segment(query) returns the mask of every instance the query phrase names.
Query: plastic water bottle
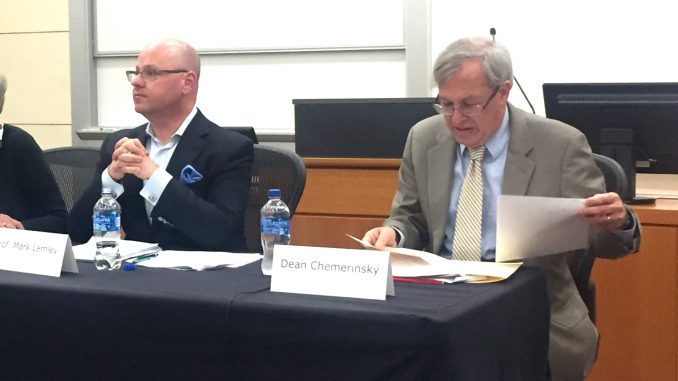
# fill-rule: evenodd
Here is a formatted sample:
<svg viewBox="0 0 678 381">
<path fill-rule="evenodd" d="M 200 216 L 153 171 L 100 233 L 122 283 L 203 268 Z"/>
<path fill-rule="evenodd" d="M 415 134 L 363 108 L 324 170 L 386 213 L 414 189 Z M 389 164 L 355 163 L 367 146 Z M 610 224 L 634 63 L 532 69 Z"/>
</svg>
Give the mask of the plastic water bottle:
<svg viewBox="0 0 678 381">
<path fill-rule="evenodd" d="M 121 256 L 119 250 L 119 243 L 121 235 L 121 209 L 120 205 L 116 200 L 112 192 L 109 188 L 102 188 L 101 197 L 96 203 L 93 210 L 93 235 L 95 239 L 96 249 L 94 260 L 95 265 L 98 270 L 112 270 L 120 268 L 121 264 Z"/>
<path fill-rule="evenodd" d="M 262 272 L 266 275 L 270 275 L 272 269 L 274 250 L 274 245 L 285 245 L 289 244 L 290 236 L 290 212 L 288 207 L 281 199 L 281 193 L 280 189 L 269 189 L 268 192 L 269 201 L 262 207 L 260 215 L 261 238 L 261 242 L 263 250 Z"/>
</svg>

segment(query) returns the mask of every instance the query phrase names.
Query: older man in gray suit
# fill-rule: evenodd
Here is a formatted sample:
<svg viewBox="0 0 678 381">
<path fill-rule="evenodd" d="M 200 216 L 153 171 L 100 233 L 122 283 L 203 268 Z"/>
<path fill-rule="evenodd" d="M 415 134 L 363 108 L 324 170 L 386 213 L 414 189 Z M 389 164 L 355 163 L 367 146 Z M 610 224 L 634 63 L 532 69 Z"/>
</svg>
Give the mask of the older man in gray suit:
<svg viewBox="0 0 678 381">
<path fill-rule="evenodd" d="M 440 255 L 456 257 L 455 230 L 459 230 L 462 186 L 471 161 L 470 152 L 482 147 L 485 155 L 479 159 L 483 181 L 476 195 L 481 197 L 482 210 L 477 247 L 477 259 L 494 261 L 496 242 L 496 216 L 498 195 L 504 194 L 557 197 L 585 198 L 578 214 L 590 222 L 590 249 L 614 257 L 620 257 L 637 250 L 639 242 L 639 222 L 631 210 L 624 205 L 617 193 L 605 193 L 604 180 L 593 159 L 586 138 L 573 127 L 524 112 L 509 104 L 508 99 L 513 82 L 511 58 L 506 49 L 490 40 L 479 37 L 455 41 L 441 53 L 434 66 L 434 75 L 439 91 L 437 107 L 440 115 L 423 120 L 411 129 L 404 151 L 397 192 L 394 198 L 390 216 L 382 226 L 368 231 L 363 239 L 379 247 L 401 246 L 429 251 Z M 545 271 L 550 302 L 551 321 L 549 355 L 550 378 L 555 381 L 583 379 L 592 367 L 597 349 L 598 333 L 576 288 L 568 267 L 568 259 L 573 253 L 562 253 L 527 260 L 525 264 L 540 267 Z"/>
</svg>

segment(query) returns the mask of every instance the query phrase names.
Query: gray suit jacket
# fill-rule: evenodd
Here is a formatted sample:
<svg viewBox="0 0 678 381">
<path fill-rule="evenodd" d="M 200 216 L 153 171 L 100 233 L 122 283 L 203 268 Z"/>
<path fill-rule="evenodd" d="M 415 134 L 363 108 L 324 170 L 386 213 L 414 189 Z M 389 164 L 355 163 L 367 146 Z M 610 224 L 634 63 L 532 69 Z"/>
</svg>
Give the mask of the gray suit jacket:
<svg viewBox="0 0 678 381">
<path fill-rule="evenodd" d="M 530 114 L 509 105 L 509 143 L 502 188 L 502 194 L 560 197 L 585 198 L 605 191 L 604 180 L 592 157 L 590 148 L 584 136 L 572 127 L 559 122 Z M 453 173 L 457 143 L 445 126 L 443 116 L 433 116 L 418 123 L 411 129 L 406 143 L 399 175 L 399 186 L 393 201 L 391 213 L 383 225 L 396 227 L 403 233 L 406 247 L 439 253 L 442 246 L 449 207 Z M 597 347 L 598 333 L 576 288 L 569 270 L 568 260 L 574 253 L 564 253 L 528 260 L 524 264 L 539 267 L 545 271 L 550 302 L 551 322 L 549 356 L 552 380 L 581 380 L 593 364 Z M 616 235 L 606 230 L 592 227 L 589 235 L 590 249 L 607 257 L 621 257 L 637 248 L 639 232 L 635 232 L 631 248 Z"/>
</svg>

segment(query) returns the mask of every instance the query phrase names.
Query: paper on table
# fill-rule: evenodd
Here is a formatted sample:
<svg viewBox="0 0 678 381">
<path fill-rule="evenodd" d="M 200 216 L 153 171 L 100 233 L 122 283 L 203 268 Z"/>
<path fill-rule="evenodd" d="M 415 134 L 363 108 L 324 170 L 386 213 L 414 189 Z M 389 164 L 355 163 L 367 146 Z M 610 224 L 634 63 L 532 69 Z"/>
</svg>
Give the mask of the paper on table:
<svg viewBox="0 0 678 381">
<path fill-rule="evenodd" d="M 128 240 L 120 240 L 120 253 L 123 260 L 143 253 L 157 252 L 161 250 L 157 243 L 151 243 Z M 81 260 L 88 260 L 93 261 L 96 250 L 96 246 L 94 236 L 87 243 L 79 245 L 73 246 L 73 250 L 75 258 Z"/>
<path fill-rule="evenodd" d="M 187 270 L 202 270 L 225 267 L 234 268 L 243 266 L 261 259 L 262 255 L 257 253 L 241 253 L 219 252 L 189 251 L 163 250 L 157 257 L 151 258 L 138 263 L 138 266 Z"/>
<path fill-rule="evenodd" d="M 584 219 L 577 215 L 577 211 L 582 205 L 582 199 L 500 195 L 498 199 L 496 261 L 500 262 L 524 259 L 586 248 L 588 244 L 588 222 Z"/>
<path fill-rule="evenodd" d="M 483 262 L 477 261 L 466 261 L 450 260 L 428 252 L 404 248 L 389 248 L 393 276 L 404 277 L 438 277 L 442 278 L 446 277 L 464 275 L 472 276 L 471 281 L 477 278 L 477 280 L 488 281 L 488 278 L 494 280 L 502 280 L 509 277 L 521 266 L 521 262 L 509 263 Z M 375 248 L 367 242 L 346 234 L 351 238 L 370 248 Z"/>
</svg>

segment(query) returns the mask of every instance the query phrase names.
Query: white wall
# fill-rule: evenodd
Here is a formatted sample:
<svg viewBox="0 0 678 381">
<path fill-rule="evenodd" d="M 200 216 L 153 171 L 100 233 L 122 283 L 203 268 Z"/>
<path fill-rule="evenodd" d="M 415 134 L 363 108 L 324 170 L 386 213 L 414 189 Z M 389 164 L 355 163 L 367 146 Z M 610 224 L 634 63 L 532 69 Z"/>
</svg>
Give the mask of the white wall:
<svg viewBox="0 0 678 381">
<path fill-rule="evenodd" d="M 41 147 L 45 149 L 71 145 L 71 129 L 69 73 L 69 35 L 68 2 L 64 0 L 54 0 L 47 2 L 40 0 L 0 0 L 0 70 L 7 76 L 8 86 L 3 112 L 0 116 L 0 121 L 18 126 L 29 132 Z"/>
<path fill-rule="evenodd" d="M 470 1 L 432 0 L 432 59 L 448 44 L 459 37 L 480 35 L 489 37 L 489 29 L 493 27 L 497 29 L 496 39 L 510 50 L 514 65 L 514 73 L 527 93 L 538 114 L 544 115 L 542 84 L 552 82 L 678 82 L 678 47 L 675 42 L 678 8 L 678 1 L 647 0 L 638 2 L 606 0 L 535 1 L 504 1 L 500 0 Z M 510 100 L 518 106 L 530 110 L 515 85 Z"/>
</svg>

